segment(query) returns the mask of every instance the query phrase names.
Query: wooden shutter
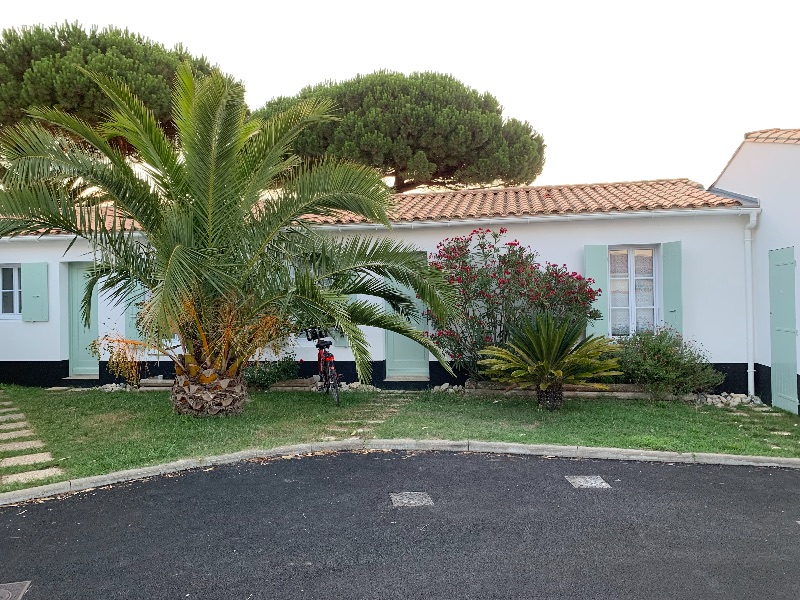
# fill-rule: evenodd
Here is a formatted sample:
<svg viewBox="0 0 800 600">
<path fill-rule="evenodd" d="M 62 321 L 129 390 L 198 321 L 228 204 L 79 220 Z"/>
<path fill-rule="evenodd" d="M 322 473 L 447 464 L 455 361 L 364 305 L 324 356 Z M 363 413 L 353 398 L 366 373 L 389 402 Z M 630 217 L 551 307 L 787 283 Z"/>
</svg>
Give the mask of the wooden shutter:
<svg viewBox="0 0 800 600">
<path fill-rule="evenodd" d="M 587 325 L 587 335 L 593 335 L 605 337 L 609 335 L 609 290 L 608 245 L 584 245 L 584 277 L 594 279 L 593 289 L 602 289 L 600 296 L 595 300 L 593 307 L 602 313 L 603 317 Z"/>
<path fill-rule="evenodd" d="M 45 322 L 49 320 L 48 273 L 48 263 L 22 263 L 21 268 L 22 320 L 28 322 Z"/>
<path fill-rule="evenodd" d="M 682 270 L 681 241 L 663 243 L 662 248 L 664 324 L 678 332 L 682 333 Z"/>
</svg>

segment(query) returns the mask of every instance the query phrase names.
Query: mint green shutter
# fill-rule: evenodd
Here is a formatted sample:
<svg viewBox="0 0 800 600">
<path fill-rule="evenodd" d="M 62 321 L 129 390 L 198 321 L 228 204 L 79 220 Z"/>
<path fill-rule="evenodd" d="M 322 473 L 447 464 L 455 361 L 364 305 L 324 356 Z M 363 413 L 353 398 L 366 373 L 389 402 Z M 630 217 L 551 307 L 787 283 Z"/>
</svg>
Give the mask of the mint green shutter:
<svg viewBox="0 0 800 600">
<path fill-rule="evenodd" d="M 28 322 L 44 322 L 49 320 L 48 277 L 48 263 L 22 263 L 21 268 L 22 315 L 22 320 Z"/>
<path fill-rule="evenodd" d="M 769 289 L 771 365 L 770 378 L 773 406 L 798 414 L 797 341 L 798 331 L 797 327 L 795 290 L 796 284 L 796 262 L 793 247 L 769 250 Z"/>
<path fill-rule="evenodd" d="M 682 270 L 681 241 L 663 243 L 662 248 L 663 280 L 663 293 L 664 321 L 665 325 L 680 333 L 682 332 Z"/>
<path fill-rule="evenodd" d="M 137 324 L 137 320 L 140 310 L 139 303 L 143 301 L 144 297 L 141 297 L 141 291 L 144 289 L 140 286 L 137 286 L 137 291 L 133 294 L 132 294 L 134 302 L 127 306 L 125 312 L 125 332 L 124 334 L 126 339 L 139 341 L 142 339 Z"/>
<path fill-rule="evenodd" d="M 592 306 L 602 313 L 602 317 L 587 326 L 586 334 L 604 337 L 609 336 L 609 301 L 608 250 L 608 245 L 584 245 L 584 277 L 594 279 L 593 288 L 603 290 Z"/>
</svg>

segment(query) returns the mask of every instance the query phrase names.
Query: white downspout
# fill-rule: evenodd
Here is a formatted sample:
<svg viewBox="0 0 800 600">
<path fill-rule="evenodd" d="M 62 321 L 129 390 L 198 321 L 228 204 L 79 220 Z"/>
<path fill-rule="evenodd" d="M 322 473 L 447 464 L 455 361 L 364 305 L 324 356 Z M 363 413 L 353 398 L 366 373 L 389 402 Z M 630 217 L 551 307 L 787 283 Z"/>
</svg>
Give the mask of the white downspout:
<svg viewBox="0 0 800 600">
<path fill-rule="evenodd" d="M 754 322 L 753 277 L 753 255 L 752 251 L 753 231 L 757 225 L 759 211 L 751 211 L 749 215 L 749 221 L 744 230 L 745 281 L 746 336 L 747 352 L 747 376 L 748 396 L 752 398 L 755 394 L 754 341 L 755 337 Z"/>
</svg>

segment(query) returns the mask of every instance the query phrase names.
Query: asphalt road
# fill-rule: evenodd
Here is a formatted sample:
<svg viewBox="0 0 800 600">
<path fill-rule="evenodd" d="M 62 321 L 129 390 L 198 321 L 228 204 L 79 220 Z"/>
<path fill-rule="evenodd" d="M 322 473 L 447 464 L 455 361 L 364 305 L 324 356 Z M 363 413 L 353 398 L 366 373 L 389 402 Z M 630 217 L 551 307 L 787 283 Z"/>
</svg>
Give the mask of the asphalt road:
<svg viewBox="0 0 800 600">
<path fill-rule="evenodd" d="M 594 599 L 799 599 L 800 595 L 800 472 L 770 468 L 666 464 L 490 455 L 377 451 L 334 454 L 229 465 L 110 487 L 41 502 L 0 508 L 0 582 L 32 581 L 24 600 L 91 599 L 273 599 L 352 598 L 487 599 L 491 598 Z M 434 506 L 394 507 L 389 494 L 403 492 L 427 492 Z M 564 477 L 570 475 L 600 475 L 610 489 L 575 489 Z"/>
</svg>

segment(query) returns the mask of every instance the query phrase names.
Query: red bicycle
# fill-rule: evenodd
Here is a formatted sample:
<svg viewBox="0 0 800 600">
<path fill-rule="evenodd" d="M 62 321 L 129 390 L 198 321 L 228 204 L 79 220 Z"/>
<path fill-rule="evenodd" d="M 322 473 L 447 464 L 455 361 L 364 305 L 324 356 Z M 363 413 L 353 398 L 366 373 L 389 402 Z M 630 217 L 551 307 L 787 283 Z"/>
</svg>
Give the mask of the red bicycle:
<svg viewBox="0 0 800 600">
<path fill-rule="evenodd" d="M 331 340 L 321 339 L 327 336 L 326 331 L 314 328 L 304 330 L 308 341 L 316 341 L 316 347 L 318 350 L 318 367 L 320 380 L 318 389 L 333 396 L 337 407 L 340 406 L 340 389 L 341 385 L 335 364 L 334 355 L 328 350 L 333 343 Z"/>
</svg>

